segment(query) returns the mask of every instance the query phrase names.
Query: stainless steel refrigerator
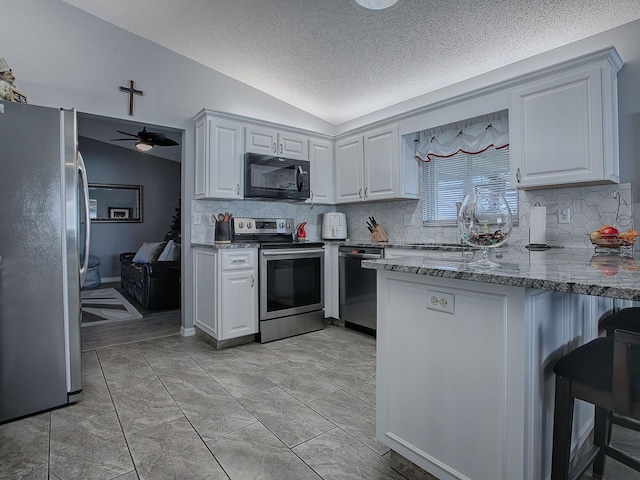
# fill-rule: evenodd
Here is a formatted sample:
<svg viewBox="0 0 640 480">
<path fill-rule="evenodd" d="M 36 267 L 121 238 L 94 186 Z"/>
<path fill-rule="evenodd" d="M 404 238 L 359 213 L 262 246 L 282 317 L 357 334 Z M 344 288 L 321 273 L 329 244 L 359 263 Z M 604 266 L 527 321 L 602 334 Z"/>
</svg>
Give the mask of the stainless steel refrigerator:
<svg viewBox="0 0 640 480">
<path fill-rule="evenodd" d="M 81 315 L 80 290 L 87 268 L 89 240 L 88 190 L 83 161 L 77 147 L 76 110 L 66 110 L 0 101 L 0 422 L 6 421 L 77 401 L 82 391 L 81 352 Z"/>
</svg>

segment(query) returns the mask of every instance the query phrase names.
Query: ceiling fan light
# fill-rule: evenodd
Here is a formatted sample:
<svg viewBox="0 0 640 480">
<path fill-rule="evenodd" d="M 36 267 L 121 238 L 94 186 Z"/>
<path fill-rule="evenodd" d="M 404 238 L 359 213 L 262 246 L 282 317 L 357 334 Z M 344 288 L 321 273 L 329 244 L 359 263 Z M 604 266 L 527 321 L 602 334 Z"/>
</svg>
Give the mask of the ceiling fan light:
<svg viewBox="0 0 640 480">
<path fill-rule="evenodd" d="M 400 0 L 353 0 L 357 5 L 365 9 L 370 10 L 383 10 L 388 9 L 396 5 Z"/>
<path fill-rule="evenodd" d="M 152 144 L 147 143 L 143 141 L 140 141 L 136 143 L 135 146 L 138 150 L 145 152 L 151 150 L 153 146 Z"/>
</svg>

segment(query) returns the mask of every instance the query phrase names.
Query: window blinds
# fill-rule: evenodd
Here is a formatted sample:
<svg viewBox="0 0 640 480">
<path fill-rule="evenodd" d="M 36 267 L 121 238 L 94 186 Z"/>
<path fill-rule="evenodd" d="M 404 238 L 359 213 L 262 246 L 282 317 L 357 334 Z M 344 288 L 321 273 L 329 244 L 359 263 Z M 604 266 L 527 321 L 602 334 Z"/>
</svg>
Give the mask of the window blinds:
<svg viewBox="0 0 640 480">
<path fill-rule="evenodd" d="M 498 150 L 491 148 L 482 153 L 472 155 L 460 153 L 448 158 L 433 158 L 429 163 L 423 163 L 423 220 L 425 224 L 442 223 L 450 224 L 456 222 L 456 202 L 462 202 L 465 195 L 472 193 L 498 193 L 504 195 L 511 209 L 515 222 L 518 218 L 518 191 L 510 187 L 509 168 L 509 149 L 505 148 Z"/>
</svg>

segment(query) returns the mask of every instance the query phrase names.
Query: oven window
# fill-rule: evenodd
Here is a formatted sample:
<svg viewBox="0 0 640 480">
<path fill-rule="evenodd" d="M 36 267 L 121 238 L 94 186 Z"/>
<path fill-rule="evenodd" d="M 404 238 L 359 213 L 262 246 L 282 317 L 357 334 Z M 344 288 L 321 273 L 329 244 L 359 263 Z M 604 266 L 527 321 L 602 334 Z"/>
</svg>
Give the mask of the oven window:
<svg viewBox="0 0 640 480">
<path fill-rule="evenodd" d="M 321 295 L 322 291 L 321 258 L 314 258 L 284 259 L 278 260 L 274 259 L 267 262 L 267 283 L 266 288 L 267 312 L 274 312 L 299 307 L 318 304 L 322 302 Z"/>
</svg>

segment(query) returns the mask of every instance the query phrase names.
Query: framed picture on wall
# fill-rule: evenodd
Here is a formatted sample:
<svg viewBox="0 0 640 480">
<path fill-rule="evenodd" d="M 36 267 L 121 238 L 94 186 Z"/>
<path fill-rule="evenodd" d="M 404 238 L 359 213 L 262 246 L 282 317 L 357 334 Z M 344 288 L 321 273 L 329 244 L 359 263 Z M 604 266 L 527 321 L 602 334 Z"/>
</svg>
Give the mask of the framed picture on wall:
<svg viewBox="0 0 640 480">
<path fill-rule="evenodd" d="M 28 100 L 26 95 L 13 88 L 9 88 L 9 100 L 13 102 L 22 103 L 28 103 Z"/>
<path fill-rule="evenodd" d="M 125 219 L 125 220 L 130 218 L 130 209 L 128 208 L 123 208 L 109 207 L 108 210 L 110 219 Z"/>
</svg>

